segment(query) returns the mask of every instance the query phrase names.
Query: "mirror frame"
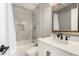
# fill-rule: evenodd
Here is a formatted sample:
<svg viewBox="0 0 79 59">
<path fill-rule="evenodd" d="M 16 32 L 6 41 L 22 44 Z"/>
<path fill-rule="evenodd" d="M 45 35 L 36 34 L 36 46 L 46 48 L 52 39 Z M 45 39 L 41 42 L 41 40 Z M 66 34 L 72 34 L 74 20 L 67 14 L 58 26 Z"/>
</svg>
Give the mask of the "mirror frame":
<svg viewBox="0 0 79 59">
<path fill-rule="evenodd" d="M 52 13 L 52 32 L 77 32 L 78 34 L 79 30 L 79 3 L 75 3 L 77 4 L 78 12 L 78 31 L 63 31 L 57 30 L 53 30 L 54 28 L 53 29 L 54 25 L 53 16 L 53 10 Z M 52 7 L 52 9 L 53 9 L 53 8 Z"/>
</svg>

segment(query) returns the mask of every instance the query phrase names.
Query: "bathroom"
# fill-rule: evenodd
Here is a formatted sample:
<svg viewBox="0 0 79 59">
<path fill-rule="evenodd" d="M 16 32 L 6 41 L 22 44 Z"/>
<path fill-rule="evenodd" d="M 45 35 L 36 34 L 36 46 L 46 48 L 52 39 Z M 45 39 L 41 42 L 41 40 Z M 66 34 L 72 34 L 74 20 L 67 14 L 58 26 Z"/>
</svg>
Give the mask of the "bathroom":
<svg viewBox="0 0 79 59">
<path fill-rule="evenodd" d="M 16 54 L 19 55 L 25 55 L 26 57 L 27 53 L 25 52 L 35 45 L 39 45 L 37 44 L 38 42 L 37 41 L 39 37 L 45 37 L 50 36 L 51 31 L 50 28 L 52 28 L 51 23 L 52 25 L 52 20 L 50 13 L 51 14 L 51 6 L 50 8 L 49 4 L 45 3 L 44 4 L 42 3 L 40 4 L 26 3 L 21 4 L 23 3 L 13 3 L 12 6 L 13 10 L 13 14 L 15 26 L 16 32 L 16 36 L 17 50 Z M 44 20 L 46 24 L 47 21 L 48 24 L 47 24 L 48 25 L 44 24 Z M 37 50 L 37 47 L 33 47 L 36 48 L 33 50 Z M 43 13 L 45 13 L 45 15 L 43 16 Z M 48 18 L 47 16 L 49 15 L 50 15 Z M 40 19 L 42 18 L 45 20 Z M 44 16 L 45 16 L 47 17 L 44 17 Z M 45 29 L 46 28 L 48 29 Z M 31 51 L 30 52 L 31 54 Z"/>
<path fill-rule="evenodd" d="M 1 31 L 0 36 L 2 32 L 3 34 L 0 38 L 0 39 L 4 39 L 0 41 L 1 44 L 0 45 L 4 44 L 4 45 L 8 46 L 9 49 L 6 52 L 0 53 L 5 55 L 22 56 L 79 56 L 79 50 L 78 52 L 79 46 L 78 48 L 79 42 L 79 25 L 78 27 L 79 23 L 78 23 L 79 18 L 78 13 L 79 15 L 78 9 L 79 11 L 79 4 L 77 3 L 13 3 L 9 4 L 11 3 L 8 3 L 4 4 L 0 4 L 0 6 L 2 9 L 0 10 L 1 16 L 5 15 L 5 19 L 4 17 L 2 17 L 3 21 L 1 22 L 2 26 L 5 26 L 0 28 L 3 28 L 1 29 L 0 29 Z M 8 21 L 5 20 L 8 19 Z M 6 39 L 10 38 L 9 39 L 9 40 Z M 6 12 L 5 10 L 6 8 Z M 8 33 L 10 34 L 7 34 Z"/>
</svg>

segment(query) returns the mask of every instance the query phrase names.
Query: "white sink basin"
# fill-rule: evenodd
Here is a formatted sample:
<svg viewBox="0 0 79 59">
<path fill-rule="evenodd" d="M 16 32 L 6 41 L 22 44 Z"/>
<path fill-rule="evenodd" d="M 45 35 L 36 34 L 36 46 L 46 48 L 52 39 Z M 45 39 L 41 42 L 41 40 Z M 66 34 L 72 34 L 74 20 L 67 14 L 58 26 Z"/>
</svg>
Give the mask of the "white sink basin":
<svg viewBox="0 0 79 59">
<path fill-rule="evenodd" d="M 54 39 L 50 39 L 54 42 L 60 44 L 68 44 L 70 42 L 62 40 L 56 37 L 52 38 Z"/>
<path fill-rule="evenodd" d="M 61 44 L 68 44 L 68 42 L 66 41 L 61 40 L 57 40 L 56 43 Z"/>
<path fill-rule="evenodd" d="M 50 38 L 51 40 L 52 41 L 58 44 L 66 44 L 73 45 L 73 44 L 78 42 L 75 41 L 68 41 L 70 40 L 66 41 L 65 42 L 65 38 L 62 40 L 58 38 L 56 37 L 58 36 L 53 36 Z M 51 38 L 52 38 L 53 39 L 51 39 Z"/>
</svg>

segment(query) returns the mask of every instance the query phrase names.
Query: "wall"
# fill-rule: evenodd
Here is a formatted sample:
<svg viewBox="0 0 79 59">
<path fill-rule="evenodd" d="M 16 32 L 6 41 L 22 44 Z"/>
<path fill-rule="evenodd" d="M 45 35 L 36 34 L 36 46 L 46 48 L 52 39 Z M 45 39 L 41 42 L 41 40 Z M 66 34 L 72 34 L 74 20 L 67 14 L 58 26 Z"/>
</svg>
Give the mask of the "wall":
<svg viewBox="0 0 79 59">
<path fill-rule="evenodd" d="M 32 12 L 30 10 L 20 7 L 17 6 L 13 4 L 13 14 L 15 23 L 16 31 L 16 35 L 17 41 L 25 40 L 29 40 L 30 39 L 31 41 L 32 37 Z"/>
<path fill-rule="evenodd" d="M 33 14 L 34 15 L 34 19 L 33 20 L 36 20 L 33 22 L 35 24 L 36 29 L 38 29 L 38 30 L 35 30 L 38 31 L 37 33 L 39 34 L 37 34 L 36 33 L 33 35 L 34 36 L 34 35 L 38 35 L 38 37 L 46 37 L 49 36 L 52 31 L 52 7 L 51 6 L 49 6 L 49 4 L 46 3 L 40 3 L 39 6 L 37 7 L 37 10 L 35 10 L 33 12 L 36 12 Z M 37 11 L 38 10 L 38 11 Z M 35 31 L 34 31 L 35 32 Z"/>
<path fill-rule="evenodd" d="M 33 17 L 33 34 L 32 32 L 33 36 L 33 37 L 31 38 L 36 39 L 39 37 L 40 37 L 40 8 L 38 7 L 33 10 L 33 15 L 32 13 Z"/>
<path fill-rule="evenodd" d="M 52 8 L 53 7 L 49 6 L 50 5 L 46 3 L 44 4 L 40 4 L 40 9 L 41 9 L 40 13 L 41 11 L 40 23 L 41 29 L 40 27 L 41 31 L 41 35 L 42 37 L 46 37 L 49 36 L 52 31 Z"/>
</svg>

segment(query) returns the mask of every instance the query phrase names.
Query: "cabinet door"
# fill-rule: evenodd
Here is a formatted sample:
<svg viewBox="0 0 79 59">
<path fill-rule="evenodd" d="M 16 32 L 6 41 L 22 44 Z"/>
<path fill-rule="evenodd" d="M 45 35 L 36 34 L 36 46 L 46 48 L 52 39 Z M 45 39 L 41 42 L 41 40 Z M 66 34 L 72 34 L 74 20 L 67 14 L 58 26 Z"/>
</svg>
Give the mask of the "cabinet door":
<svg viewBox="0 0 79 59">
<path fill-rule="evenodd" d="M 51 51 L 50 46 L 47 44 L 41 41 L 38 41 L 38 56 L 42 56 L 51 55 Z M 49 52 L 50 54 L 48 54 Z"/>
<path fill-rule="evenodd" d="M 60 49 L 56 47 L 52 46 L 50 46 L 53 51 L 52 54 L 54 56 L 75 56 L 75 55 L 68 52 Z"/>
<path fill-rule="evenodd" d="M 62 50 L 58 48 L 53 46 L 41 41 L 38 41 L 38 56 L 73 56 L 75 55 L 68 52 Z"/>
</svg>

